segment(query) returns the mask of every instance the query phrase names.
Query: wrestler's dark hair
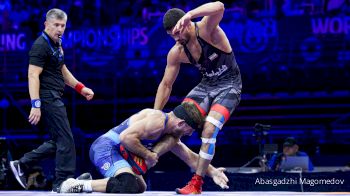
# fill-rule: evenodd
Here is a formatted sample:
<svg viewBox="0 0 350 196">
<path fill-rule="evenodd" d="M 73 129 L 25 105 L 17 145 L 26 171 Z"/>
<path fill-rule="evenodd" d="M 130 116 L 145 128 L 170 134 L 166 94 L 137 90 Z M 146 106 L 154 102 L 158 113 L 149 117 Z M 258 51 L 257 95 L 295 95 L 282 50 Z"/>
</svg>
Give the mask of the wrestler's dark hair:
<svg viewBox="0 0 350 196">
<path fill-rule="evenodd" d="M 205 121 L 205 120 L 201 113 L 195 104 L 191 102 L 183 102 L 173 110 L 174 115 L 181 119 L 182 119 L 190 126 L 195 129 L 200 129 L 202 128 Z"/>
<path fill-rule="evenodd" d="M 186 13 L 182 10 L 178 8 L 172 8 L 167 11 L 163 17 L 163 26 L 166 31 L 167 31 L 173 28 L 176 24 L 185 14 Z"/>
<path fill-rule="evenodd" d="M 202 114 L 197 107 L 193 102 L 184 102 L 180 105 L 182 105 L 188 114 L 198 126 L 200 128 L 202 128 L 204 124 L 205 120 L 204 116 Z"/>
</svg>

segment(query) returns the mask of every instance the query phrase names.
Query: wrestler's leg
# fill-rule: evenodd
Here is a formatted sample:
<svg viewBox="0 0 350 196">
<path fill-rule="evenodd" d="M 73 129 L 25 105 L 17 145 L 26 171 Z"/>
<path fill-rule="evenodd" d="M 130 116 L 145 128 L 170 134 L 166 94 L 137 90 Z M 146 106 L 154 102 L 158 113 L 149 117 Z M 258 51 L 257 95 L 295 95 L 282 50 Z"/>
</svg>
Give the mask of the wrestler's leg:
<svg viewBox="0 0 350 196">
<path fill-rule="evenodd" d="M 197 175 L 204 176 L 209 165 L 215 153 L 215 148 L 216 138 L 219 132 L 222 128 L 225 122 L 229 120 L 230 116 L 238 105 L 240 101 L 240 95 L 235 92 L 237 91 L 233 88 L 227 88 L 220 91 L 217 95 L 213 102 L 213 104 L 207 117 L 202 134 L 202 143 L 200 153 L 199 152 L 200 157 L 198 162 L 198 166 L 196 172 Z"/>
<path fill-rule="evenodd" d="M 176 192 L 180 194 L 200 194 L 202 189 L 203 179 L 210 163 L 214 156 L 215 152 L 215 148 L 216 138 L 219 132 L 222 128 L 225 122 L 229 119 L 230 115 L 238 104 L 240 100 L 240 95 L 237 95 L 235 90 L 231 87 L 227 87 L 223 86 L 222 88 L 212 89 L 207 92 L 212 92 L 209 96 L 215 97 L 206 120 L 201 136 L 202 142 L 201 148 L 199 154 L 196 173 L 191 180 L 185 187 L 180 189 L 176 189 Z M 210 97 L 206 98 L 210 101 Z"/>
</svg>

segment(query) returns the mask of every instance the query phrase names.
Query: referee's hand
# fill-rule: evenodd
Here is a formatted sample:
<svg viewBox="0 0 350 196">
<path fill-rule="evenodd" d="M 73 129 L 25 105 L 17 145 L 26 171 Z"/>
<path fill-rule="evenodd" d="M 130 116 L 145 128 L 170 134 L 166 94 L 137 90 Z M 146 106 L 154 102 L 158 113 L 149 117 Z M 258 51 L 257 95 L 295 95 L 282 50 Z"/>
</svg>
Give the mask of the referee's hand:
<svg viewBox="0 0 350 196">
<path fill-rule="evenodd" d="M 37 125 L 40 120 L 41 116 L 41 112 L 40 108 L 31 108 L 30 114 L 28 118 L 29 123 L 31 123 L 33 125 Z"/>
</svg>

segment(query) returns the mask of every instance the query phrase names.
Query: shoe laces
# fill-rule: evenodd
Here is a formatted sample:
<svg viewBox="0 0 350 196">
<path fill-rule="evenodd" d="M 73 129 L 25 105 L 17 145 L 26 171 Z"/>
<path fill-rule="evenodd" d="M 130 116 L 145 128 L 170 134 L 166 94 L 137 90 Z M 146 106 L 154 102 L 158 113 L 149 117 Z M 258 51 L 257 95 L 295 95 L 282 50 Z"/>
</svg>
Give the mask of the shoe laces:
<svg viewBox="0 0 350 196">
<path fill-rule="evenodd" d="M 68 192 L 71 193 L 78 193 L 82 192 L 83 188 L 83 183 L 77 183 L 77 184 L 73 186 L 70 188 L 69 188 Z"/>
<path fill-rule="evenodd" d="M 18 173 L 19 176 L 23 176 L 24 174 L 21 170 L 19 162 L 17 165 Z"/>
</svg>

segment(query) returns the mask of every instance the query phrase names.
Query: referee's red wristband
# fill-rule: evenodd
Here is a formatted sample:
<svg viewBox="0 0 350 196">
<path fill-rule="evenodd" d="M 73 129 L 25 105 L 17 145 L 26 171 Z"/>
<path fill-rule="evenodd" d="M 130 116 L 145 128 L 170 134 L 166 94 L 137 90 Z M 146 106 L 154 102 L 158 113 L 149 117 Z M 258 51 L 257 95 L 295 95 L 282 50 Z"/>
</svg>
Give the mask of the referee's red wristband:
<svg viewBox="0 0 350 196">
<path fill-rule="evenodd" d="M 82 90 L 85 86 L 85 85 L 80 82 L 78 82 L 75 87 L 75 89 L 80 95 Z"/>
</svg>

